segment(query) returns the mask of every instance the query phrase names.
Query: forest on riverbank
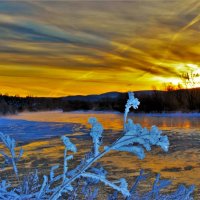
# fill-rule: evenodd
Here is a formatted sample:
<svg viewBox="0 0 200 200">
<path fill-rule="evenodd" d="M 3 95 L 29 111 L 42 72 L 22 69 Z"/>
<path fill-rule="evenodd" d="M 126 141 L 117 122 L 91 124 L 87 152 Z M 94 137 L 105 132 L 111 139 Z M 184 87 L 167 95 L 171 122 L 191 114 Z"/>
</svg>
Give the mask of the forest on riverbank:
<svg viewBox="0 0 200 200">
<path fill-rule="evenodd" d="M 127 98 L 127 93 L 112 92 L 99 95 L 77 96 L 61 97 L 57 98 L 37 97 L 29 97 L 31 96 L 24 97 L 4 95 L 0 95 L 0 115 L 15 114 L 19 112 L 28 111 L 42 111 L 57 110 L 59 109 L 65 111 L 84 110 L 107 111 L 118 111 L 123 112 L 125 103 Z M 195 88 L 191 89 L 183 89 L 163 91 L 158 90 L 142 91 L 136 91 L 135 96 L 139 98 L 141 103 L 137 112 L 147 113 L 156 112 L 154 113 L 171 112 L 200 112 L 200 88 Z"/>
</svg>

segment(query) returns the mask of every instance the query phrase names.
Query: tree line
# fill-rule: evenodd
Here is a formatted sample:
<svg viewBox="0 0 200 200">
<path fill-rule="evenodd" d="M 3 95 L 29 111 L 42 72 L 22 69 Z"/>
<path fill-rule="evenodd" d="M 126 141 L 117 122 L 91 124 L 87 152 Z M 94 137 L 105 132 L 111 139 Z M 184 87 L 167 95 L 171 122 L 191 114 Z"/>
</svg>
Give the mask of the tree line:
<svg viewBox="0 0 200 200">
<path fill-rule="evenodd" d="M 28 111 L 44 111 L 57 110 L 59 109 L 64 111 L 84 110 L 107 111 L 115 111 L 124 112 L 124 105 L 128 97 L 126 93 L 119 93 L 117 98 L 108 97 L 94 100 L 90 101 L 82 99 L 75 99 L 71 100 L 66 98 L 61 97 L 57 98 L 31 97 L 24 97 L 4 95 L 0 95 L 0 115 L 15 114 L 19 112 Z M 149 91 L 143 91 L 135 92 L 135 96 L 140 99 L 141 104 L 136 112 L 142 112 L 146 113 L 155 112 L 175 112 L 179 111 L 184 112 L 200 112 L 200 88 L 186 89 L 176 89 L 168 87 L 166 91 L 153 90 Z"/>
</svg>

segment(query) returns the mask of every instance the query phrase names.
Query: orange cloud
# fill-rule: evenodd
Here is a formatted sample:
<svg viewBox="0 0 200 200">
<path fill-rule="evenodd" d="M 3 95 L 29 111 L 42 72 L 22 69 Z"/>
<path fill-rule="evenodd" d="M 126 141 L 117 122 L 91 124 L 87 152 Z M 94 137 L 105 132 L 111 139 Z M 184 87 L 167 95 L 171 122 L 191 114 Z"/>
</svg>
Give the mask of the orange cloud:
<svg viewBox="0 0 200 200">
<path fill-rule="evenodd" d="M 19 2 L 2 2 L 0 5 L 0 77 L 1 93 L 16 94 L 23 96 L 29 95 L 38 96 L 61 96 L 79 94 L 91 94 L 112 91 L 144 90 L 151 89 L 153 84 L 161 88 L 163 83 L 168 81 L 179 82 L 179 74 L 192 71 L 194 66 L 199 69 L 200 63 L 199 58 L 200 54 L 199 19 L 200 4 L 198 0 L 151 1 L 138 2 L 140 1 L 126 2 L 102 2 L 98 1 L 80 2 L 58 1 L 60 2 L 45 2 L 39 1 L 33 2 L 29 1 Z"/>
</svg>

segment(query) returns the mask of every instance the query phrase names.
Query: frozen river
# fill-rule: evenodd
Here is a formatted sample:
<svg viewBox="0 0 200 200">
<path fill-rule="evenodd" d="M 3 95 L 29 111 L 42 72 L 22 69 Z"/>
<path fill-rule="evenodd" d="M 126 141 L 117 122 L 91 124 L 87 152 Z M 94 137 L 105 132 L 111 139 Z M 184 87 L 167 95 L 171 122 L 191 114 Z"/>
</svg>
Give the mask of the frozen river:
<svg viewBox="0 0 200 200">
<path fill-rule="evenodd" d="M 89 117 L 96 117 L 104 125 L 104 144 L 107 145 L 117 138 L 123 128 L 123 114 L 112 112 L 70 112 L 64 113 L 60 111 L 54 111 L 51 112 L 22 113 L 18 115 L 6 117 L 0 117 L 0 131 L 10 135 L 16 139 L 21 144 L 25 150 L 24 159 L 21 163 L 21 167 L 28 167 L 30 171 L 36 168 L 40 170 L 48 170 L 50 166 L 56 163 L 62 163 L 63 148 L 62 143 L 59 139 L 61 135 L 68 135 L 77 145 L 79 152 L 75 157 L 75 161 L 78 162 L 83 154 L 91 149 L 91 141 L 89 135 L 90 128 L 87 121 Z M 111 178 L 118 177 L 126 177 L 131 182 L 138 173 L 141 168 L 153 179 L 156 173 L 160 173 L 162 178 L 167 178 L 173 181 L 173 186 L 182 183 L 187 185 L 194 184 L 200 189 L 200 114 L 158 114 L 160 115 L 131 114 L 129 117 L 133 119 L 135 123 L 140 123 L 141 125 L 149 128 L 154 125 L 158 126 L 163 132 L 169 136 L 170 144 L 169 152 L 165 153 L 157 147 L 151 153 L 147 153 L 144 160 L 139 160 L 133 155 L 125 153 L 112 152 L 103 158 L 101 162 L 109 172 Z M 199 198 L 199 191 L 196 190 L 195 198 Z"/>
</svg>

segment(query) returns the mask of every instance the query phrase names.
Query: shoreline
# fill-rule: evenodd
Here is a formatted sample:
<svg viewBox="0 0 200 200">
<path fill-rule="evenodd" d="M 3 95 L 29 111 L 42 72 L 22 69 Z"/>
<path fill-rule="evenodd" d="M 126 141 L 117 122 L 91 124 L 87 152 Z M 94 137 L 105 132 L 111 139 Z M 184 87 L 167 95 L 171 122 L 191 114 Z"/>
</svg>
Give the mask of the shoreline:
<svg viewBox="0 0 200 200">
<path fill-rule="evenodd" d="M 27 111 L 19 112 L 15 114 L 10 114 L 0 115 L 0 118 L 7 118 L 14 116 L 18 116 L 22 114 L 41 113 L 64 113 L 85 114 L 83 113 L 88 114 L 93 113 L 100 114 L 104 113 L 104 114 L 108 113 L 117 114 L 122 114 L 123 116 L 123 113 L 118 111 L 112 110 L 81 110 L 67 111 L 63 111 L 59 109 L 57 110 L 50 110 L 32 111 Z M 148 113 L 142 112 L 136 112 L 132 111 L 128 114 L 131 116 L 135 116 L 133 115 L 140 116 L 144 116 L 161 117 L 196 117 L 200 117 L 200 112 L 184 112 L 180 111 L 174 112 L 153 112 Z"/>
</svg>

